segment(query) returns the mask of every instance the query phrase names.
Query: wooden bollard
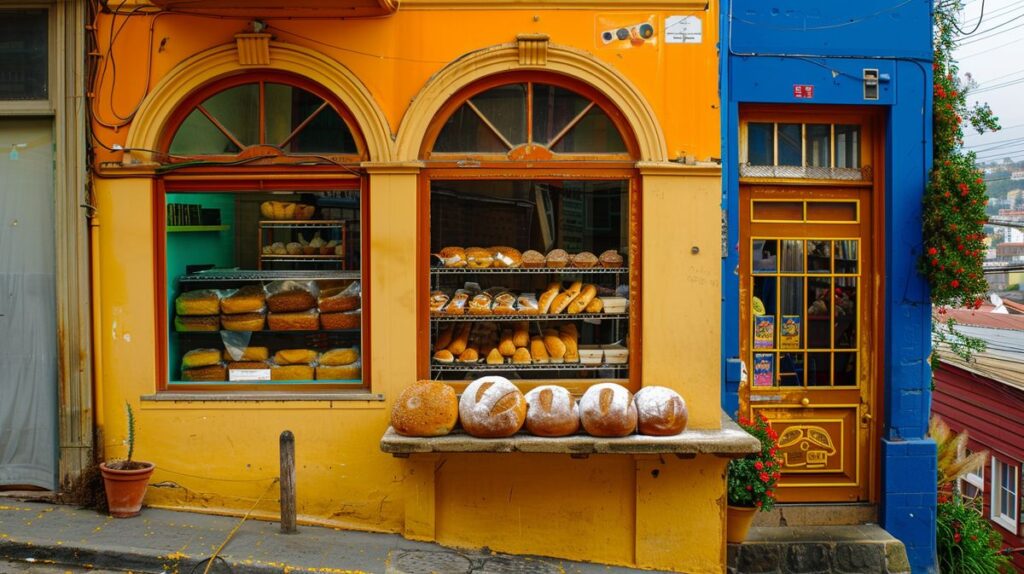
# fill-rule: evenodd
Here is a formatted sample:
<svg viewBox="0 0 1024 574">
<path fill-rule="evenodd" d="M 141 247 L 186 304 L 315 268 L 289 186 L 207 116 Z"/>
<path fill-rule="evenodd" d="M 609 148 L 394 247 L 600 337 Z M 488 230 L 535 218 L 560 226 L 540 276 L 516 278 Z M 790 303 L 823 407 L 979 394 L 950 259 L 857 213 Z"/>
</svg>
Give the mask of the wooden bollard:
<svg viewBox="0 0 1024 574">
<path fill-rule="evenodd" d="M 297 533 L 296 522 L 295 460 L 295 451 L 294 436 L 291 431 L 287 430 L 280 434 L 280 496 L 281 532 L 285 534 Z"/>
</svg>

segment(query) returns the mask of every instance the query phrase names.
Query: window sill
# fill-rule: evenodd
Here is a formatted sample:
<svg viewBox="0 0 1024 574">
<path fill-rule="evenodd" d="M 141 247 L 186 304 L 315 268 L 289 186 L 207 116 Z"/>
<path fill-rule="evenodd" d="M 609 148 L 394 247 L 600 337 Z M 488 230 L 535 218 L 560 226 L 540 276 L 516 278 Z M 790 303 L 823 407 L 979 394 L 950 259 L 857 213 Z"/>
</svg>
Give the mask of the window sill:
<svg viewBox="0 0 1024 574">
<path fill-rule="evenodd" d="M 494 439 L 475 438 L 460 431 L 444 436 L 426 438 L 400 436 L 390 426 L 380 441 L 380 449 L 397 457 L 407 457 L 412 454 L 439 453 L 524 453 L 569 454 L 577 458 L 583 458 L 593 454 L 674 454 L 681 458 L 692 458 L 699 454 L 708 454 L 729 458 L 739 458 L 758 451 L 761 447 L 759 441 L 744 431 L 731 419 L 723 413 L 721 429 L 689 429 L 678 435 L 665 437 L 640 435 L 632 435 L 620 438 L 603 438 L 580 434 L 557 438 L 539 437 L 520 433 L 508 438 Z"/>
<path fill-rule="evenodd" d="M 1012 517 L 1011 517 L 1000 514 L 991 516 L 991 521 L 1014 535 L 1017 535 L 1017 526 Z"/>
<path fill-rule="evenodd" d="M 384 402 L 384 394 L 369 392 L 360 388 L 359 390 L 302 393 L 298 392 L 275 391 L 223 392 L 195 392 L 165 391 L 139 397 L 144 402 L 293 402 L 297 401 L 308 402 L 333 402 L 337 401 L 356 402 Z"/>
</svg>

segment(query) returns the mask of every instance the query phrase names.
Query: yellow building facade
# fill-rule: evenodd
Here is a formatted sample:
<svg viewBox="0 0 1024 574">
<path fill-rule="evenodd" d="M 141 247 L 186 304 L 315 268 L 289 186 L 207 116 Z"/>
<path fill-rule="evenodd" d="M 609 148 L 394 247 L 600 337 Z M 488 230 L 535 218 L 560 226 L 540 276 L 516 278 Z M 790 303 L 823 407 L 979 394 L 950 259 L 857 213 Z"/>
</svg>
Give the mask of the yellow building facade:
<svg viewBox="0 0 1024 574">
<path fill-rule="evenodd" d="M 255 7 L 250 12 L 221 3 L 181 6 L 126 3 L 96 17 L 94 71 L 90 104 L 94 148 L 92 266 L 97 421 L 107 459 L 125 454 L 123 404 L 134 405 L 137 421 L 136 457 L 157 464 L 145 504 L 155 507 L 240 515 L 256 504 L 255 517 L 275 519 L 278 434 L 289 429 L 296 437 L 299 522 L 389 533 L 450 545 L 691 572 L 724 572 L 725 471 L 728 458 L 715 455 L 613 454 L 574 458 L 566 454 L 494 453 L 434 453 L 395 458 L 379 449 L 395 397 L 415 381 L 437 377 L 429 360 L 433 326 L 428 318 L 430 235 L 432 181 L 467 180 L 622 181 L 625 206 L 617 228 L 630 264 L 629 371 L 620 380 L 634 390 L 651 384 L 672 387 L 687 400 L 691 428 L 715 437 L 724 424 L 720 406 L 721 170 L 713 161 L 720 149 L 716 2 L 482 2 L 404 0 L 397 12 L 387 3 L 369 7 L 373 17 L 324 17 L 323 6 Z M 362 375 L 358 384 L 284 387 L 175 385 L 182 345 L 171 324 L 179 282 L 170 271 L 182 234 L 173 234 L 169 200 L 201 190 L 283 193 L 320 187 L 359 194 L 358 258 L 353 266 L 362 282 Z M 281 148 L 253 146 L 231 161 L 197 162 L 173 152 L 193 110 L 216 116 L 203 91 L 211 87 L 249 82 L 291 81 L 338 109 L 356 144 L 351 158 L 285 162 Z M 540 153 L 511 141 L 507 157 L 439 154 L 437 144 L 456 106 L 488 86 L 504 86 L 513 83 L 562 86 L 591 98 L 623 133 L 624 148 L 615 155 L 579 153 L 562 162 L 556 144 Z M 225 220 L 213 225 L 239 251 L 246 240 Z M 576 378 L 566 386 L 578 393 L 600 377 Z M 261 131 L 273 131 L 274 119 L 260 119 Z M 259 95 L 260 110 L 273 94 Z M 222 124 L 225 132 L 247 128 Z"/>
</svg>

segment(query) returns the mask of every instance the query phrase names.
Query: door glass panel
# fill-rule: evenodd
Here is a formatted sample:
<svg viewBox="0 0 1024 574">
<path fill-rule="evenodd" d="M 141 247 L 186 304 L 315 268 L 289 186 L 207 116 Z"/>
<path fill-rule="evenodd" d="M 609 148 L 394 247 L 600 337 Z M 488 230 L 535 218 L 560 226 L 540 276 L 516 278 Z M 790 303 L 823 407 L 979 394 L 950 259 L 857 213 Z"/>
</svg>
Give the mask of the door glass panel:
<svg viewBox="0 0 1024 574">
<path fill-rule="evenodd" d="M 830 201 L 811 201 L 807 203 L 807 221 L 853 222 L 857 221 L 857 203 L 853 201 L 848 202 Z"/>
<path fill-rule="evenodd" d="M 781 353 L 779 360 L 779 376 L 778 378 L 780 386 L 803 386 L 804 368 L 804 353 L 800 352 L 794 353 Z"/>
<path fill-rule="evenodd" d="M 605 112 L 598 107 L 594 105 L 578 123 L 551 148 L 552 152 L 561 153 L 625 153 L 627 149 L 617 128 Z"/>
<path fill-rule="evenodd" d="M 854 274 L 858 273 L 858 240 L 842 240 L 834 242 L 835 256 L 835 274 L 845 273 Z"/>
<path fill-rule="evenodd" d="M 811 277 L 808 281 L 807 299 L 808 303 L 807 314 L 807 348 L 831 349 L 831 335 L 830 330 L 832 299 L 832 282 L 831 278 Z"/>
<path fill-rule="evenodd" d="M 469 99 L 480 111 L 487 120 L 514 146 L 526 142 L 526 84 L 510 84 L 490 89 Z"/>
<path fill-rule="evenodd" d="M 202 105 L 210 115 L 223 125 L 238 141 L 247 146 L 259 143 L 259 91 L 259 84 L 246 84 L 227 89 L 212 96 L 205 100 Z"/>
<path fill-rule="evenodd" d="M 3 46 L 0 50 L 0 85 L 0 100 L 45 100 L 48 96 L 48 10 L 17 10 L 0 12 L 0 35 L 3 39 Z"/>
<path fill-rule="evenodd" d="M 755 277 L 752 298 L 753 315 L 752 328 L 752 340 L 754 349 L 770 349 L 776 347 L 777 289 L 777 277 Z"/>
<path fill-rule="evenodd" d="M 833 386 L 857 386 L 857 353 L 853 352 L 838 352 L 834 354 L 834 373 Z"/>
<path fill-rule="evenodd" d="M 754 273 L 775 273 L 777 270 L 777 240 L 771 240 L 757 239 L 753 240 L 752 259 Z"/>
<path fill-rule="evenodd" d="M 831 353 L 825 352 L 812 352 L 808 354 L 806 372 L 807 386 L 830 386 L 831 362 Z"/>
<path fill-rule="evenodd" d="M 767 166 L 774 165 L 774 124 L 770 123 L 747 123 L 747 164 L 754 165 Z"/>
<path fill-rule="evenodd" d="M 783 166 L 802 166 L 802 124 L 797 123 L 795 124 L 778 124 L 778 165 Z"/>
<path fill-rule="evenodd" d="M 860 153 L 860 126 L 856 125 L 843 125 L 837 124 L 834 128 L 835 132 L 836 148 L 836 168 L 861 168 Z"/>
<path fill-rule="evenodd" d="M 804 256 L 803 252 L 804 242 L 801 240 L 782 240 L 781 270 L 785 273 L 802 273 L 804 268 Z"/>
<path fill-rule="evenodd" d="M 796 221 L 798 222 L 803 220 L 803 202 L 797 201 L 754 201 L 752 204 L 752 219 L 755 221 Z"/>
<path fill-rule="evenodd" d="M 479 117 L 474 111 L 464 104 L 447 119 L 434 146 L 434 152 L 469 152 L 492 153 L 507 153 L 508 148 Z"/>
<path fill-rule="evenodd" d="M 753 354 L 753 370 L 752 387 L 769 387 L 776 386 L 777 381 L 776 376 L 776 368 L 777 366 L 776 353 L 767 353 L 759 352 Z M 778 375 L 782 376 L 781 371 Z M 781 384 L 785 384 L 784 380 Z"/>
<path fill-rule="evenodd" d="M 779 338 L 778 349 L 803 349 L 803 318 L 804 300 L 803 295 L 804 277 L 780 277 L 779 310 Z"/>
<path fill-rule="evenodd" d="M 807 267 L 808 273 L 829 273 L 831 270 L 831 259 L 830 255 L 831 249 L 831 242 L 826 240 L 808 240 L 807 245 L 808 252 L 807 259 Z"/>
<path fill-rule="evenodd" d="M 541 144 L 546 145 L 574 118 L 589 105 L 590 100 L 574 92 L 557 86 L 546 84 L 533 84 L 533 141 Z"/>
<path fill-rule="evenodd" d="M 808 167 L 831 167 L 830 157 L 831 153 L 831 124 L 806 124 L 806 161 Z"/>
<path fill-rule="evenodd" d="M 836 348 L 857 348 L 857 322 L 858 310 L 857 279 L 846 277 L 835 278 L 836 287 L 834 295 L 835 329 L 834 335 Z"/>
<path fill-rule="evenodd" d="M 210 154 L 214 155 L 227 154 L 235 154 L 241 151 L 238 147 L 205 116 L 198 110 L 193 110 L 180 126 L 173 139 L 168 152 L 173 155 L 186 156 Z"/>
</svg>

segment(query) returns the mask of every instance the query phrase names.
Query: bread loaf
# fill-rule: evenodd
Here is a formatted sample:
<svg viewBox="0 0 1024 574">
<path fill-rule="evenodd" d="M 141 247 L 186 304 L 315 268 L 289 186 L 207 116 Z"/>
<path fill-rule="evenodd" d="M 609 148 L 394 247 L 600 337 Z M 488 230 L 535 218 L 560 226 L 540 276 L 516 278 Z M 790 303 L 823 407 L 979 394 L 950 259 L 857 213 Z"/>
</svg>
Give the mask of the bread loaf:
<svg viewBox="0 0 1024 574">
<path fill-rule="evenodd" d="M 638 417 L 638 429 L 641 434 L 659 436 L 668 436 L 680 434 L 685 428 L 688 421 L 688 412 L 683 398 L 675 391 L 669 388 L 660 386 L 648 386 L 640 389 L 636 394 L 634 400 Z"/>
<path fill-rule="evenodd" d="M 475 295 L 469 302 L 467 307 L 470 315 L 487 315 L 492 314 L 491 308 L 493 301 L 492 296 L 485 292 L 482 292 Z"/>
<path fill-rule="evenodd" d="M 448 315 L 462 315 L 466 313 L 465 308 L 471 296 L 471 294 L 467 291 L 461 289 L 456 291 L 449 302 L 444 308 L 444 313 Z"/>
<path fill-rule="evenodd" d="M 547 254 L 546 261 L 546 267 L 551 268 L 563 268 L 567 266 L 569 262 L 569 255 L 564 249 L 554 249 Z"/>
<path fill-rule="evenodd" d="M 493 262 L 493 258 L 490 251 L 486 249 L 478 247 L 471 247 L 466 249 L 467 265 L 470 268 L 488 268 L 492 266 Z"/>
<path fill-rule="evenodd" d="M 571 302 L 567 308 L 567 312 L 570 314 L 575 314 L 583 312 L 596 295 L 597 289 L 595 285 L 589 284 L 583 287 L 579 295 Z"/>
<path fill-rule="evenodd" d="M 523 394 L 507 378 L 490 376 L 475 380 L 463 392 L 459 405 L 459 415 L 464 429 L 471 435 L 483 438 L 497 438 L 510 436 L 519 431 L 525 420 L 527 407 Z"/>
<path fill-rule="evenodd" d="M 552 363 L 563 363 L 566 351 L 566 347 L 558 335 L 558 331 L 552 329 L 544 331 L 543 341 L 548 354 Z"/>
<path fill-rule="evenodd" d="M 576 281 L 566 290 L 562 292 L 552 301 L 550 309 L 548 311 L 549 314 L 556 314 L 560 313 L 568 307 L 570 303 L 580 295 L 582 287 L 582 283 L 580 281 Z"/>
<path fill-rule="evenodd" d="M 287 285 L 292 282 L 285 282 L 284 290 L 275 292 L 267 297 L 267 306 L 272 313 L 288 313 L 304 311 L 312 309 L 316 306 L 316 300 L 308 290 L 297 284 Z"/>
<path fill-rule="evenodd" d="M 338 313 L 324 313 L 320 314 L 320 324 L 323 329 L 329 330 L 358 329 L 361 325 L 361 310 Z"/>
<path fill-rule="evenodd" d="M 434 343 L 434 350 L 436 351 L 447 348 L 452 341 L 453 333 L 453 328 L 450 326 L 446 326 L 439 329 L 438 332 L 437 337 Z"/>
<path fill-rule="evenodd" d="M 559 294 L 561 283 L 556 282 L 548 285 L 548 288 L 543 292 L 541 294 L 538 299 L 538 310 L 539 314 L 549 314 L 553 302 Z"/>
<path fill-rule="evenodd" d="M 522 257 L 523 267 L 530 268 L 540 268 L 545 266 L 546 257 L 543 254 L 534 250 L 529 250 L 522 253 Z"/>
<path fill-rule="evenodd" d="M 550 363 L 550 358 L 543 340 L 541 337 L 533 336 L 530 341 L 530 353 L 534 363 Z"/>
<path fill-rule="evenodd" d="M 225 330 L 234 331 L 260 331 L 264 329 L 265 319 L 264 313 L 260 312 L 253 312 L 251 313 L 227 314 L 221 316 L 221 324 Z"/>
<path fill-rule="evenodd" d="M 223 364 L 219 364 L 195 368 L 183 369 L 181 373 L 182 381 L 194 382 L 227 381 L 227 375 L 226 370 Z"/>
<path fill-rule="evenodd" d="M 307 312 L 289 313 L 277 313 L 271 312 L 268 316 L 268 322 L 270 330 L 276 331 L 287 330 L 317 330 L 319 327 L 318 312 L 314 311 L 305 311 Z"/>
<path fill-rule="evenodd" d="M 516 296 L 509 292 L 505 291 L 495 295 L 491 309 L 492 313 L 502 315 L 516 314 L 518 312 L 516 308 Z"/>
<path fill-rule="evenodd" d="M 600 313 L 604 307 L 604 303 L 602 299 L 598 297 L 594 297 L 586 307 L 584 311 L 587 313 Z"/>
<path fill-rule="evenodd" d="M 322 312 L 345 312 L 361 308 L 361 290 L 359 282 L 354 282 L 344 288 L 338 287 L 332 288 L 321 291 L 317 301 L 318 309 Z"/>
<path fill-rule="evenodd" d="M 529 350 L 525 347 L 520 347 L 515 349 L 512 359 L 512 364 L 532 364 L 532 357 Z"/>
<path fill-rule="evenodd" d="M 626 387 L 613 383 L 602 383 L 591 386 L 585 393 L 580 402 L 581 422 L 586 432 L 593 436 L 602 437 L 620 437 L 629 435 L 636 429 L 637 421 L 637 412 L 632 395 Z"/>
<path fill-rule="evenodd" d="M 221 360 L 221 352 L 217 349 L 204 348 L 202 349 L 194 349 L 186 352 L 182 358 L 182 368 L 186 369 L 202 367 L 218 364 Z"/>
<path fill-rule="evenodd" d="M 534 293 L 521 293 L 517 299 L 517 314 L 535 315 L 540 313 L 538 301 Z"/>
<path fill-rule="evenodd" d="M 356 346 L 351 348 L 338 348 L 329 350 L 321 354 L 318 359 L 319 366 L 343 366 L 352 364 L 359 360 L 359 350 Z"/>
<path fill-rule="evenodd" d="M 599 259 L 593 253 L 585 251 L 572 256 L 571 265 L 577 268 L 591 268 L 597 265 Z"/>
<path fill-rule="evenodd" d="M 274 356 L 274 362 L 278 365 L 305 364 L 311 364 L 317 361 L 317 352 L 309 349 L 284 349 L 276 352 Z"/>
<path fill-rule="evenodd" d="M 220 330 L 220 315 L 204 316 L 182 316 L 180 315 L 175 317 L 175 330 L 179 332 L 211 332 Z"/>
<path fill-rule="evenodd" d="M 185 292 L 178 296 L 175 301 L 176 314 L 180 316 L 189 316 L 216 315 L 220 313 L 220 298 L 217 291 L 208 289 L 202 289 Z"/>
<path fill-rule="evenodd" d="M 575 338 L 578 338 L 578 330 L 576 324 L 571 322 L 565 322 L 560 324 L 558 329 L 560 333 L 565 333 L 570 335 Z"/>
<path fill-rule="evenodd" d="M 517 322 L 514 326 L 513 336 L 512 341 L 515 347 L 526 347 L 529 345 L 530 341 L 528 326 L 528 322 Z"/>
<path fill-rule="evenodd" d="M 223 351 L 223 359 L 226 361 L 266 361 L 269 357 L 269 351 L 267 347 L 246 347 L 242 348 L 230 347 Z"/>
<path fill-rule="evenodd" d="M 332 366 L 320 365 L 315 368 L 315 376 L 317 380 L 357 380 L 361 379 L 361 365 L 357 363 L 353 364 L 340 366 Z"/>
<path fill-rule="evenodd" d="M 450 267 L 459 268 L 467 266 L 467 262 L 466 253 L 464 249 L 460 247 L 445 247 L 437 254 L 442 263 L 446 267 Z"/>
<path fill-rule="evenodd" d="M 579 362 L 578 345 L 578 340 L 576 335 L 565 331 L 561 331 L 558 336 L 565 346 L 564 362 L 569 363 L 575 363 Z"/>
<path fill-rule="evenodd" d="M 455 357 L 451 351 L 447 349 L 442 349 L 435 352 L 433 356 L 434 360 L 440 363 L 453 363 L 455 358 Z"/>
<path fill-rule="evenodd" d="M 314 380 L 314 367 L 310 365 L 276 365 L 271 367 L 271 380 Z"/>
<path fill-rule="evenodd" d="M 545 385 L 533 389 L 526 394 L 525 398 L 528 406 L 525 424 L 527 431 L 534 435 L 548 437 L 557 437 L 570 435 L 579 431 L 580 423 L 579 407 L 569 391 L 562 387 L 551 385 Z"/>
<path fill-rule="evenodd" d="M 623 258 L 616 250 L 606 250 L 599 256 L 599 260 L 602 266 L 606 268 L 618 268 L 623 266 Z"/>
<path fill-rule="evenodd" d="M 514 354 L 516 347 L 513 342 L 513 333 L 511 329 L 504 329 L 501 333 L 499 344 L 497 348 L 500 354 L 504 357 L 510 357 Z"/>
<path fill-rule="evenodd" d="M 459 404 L 454 390 L 447 384 L 432 381 L 417 383 L 403 390 L 395 402 L 391 414 L 391 425 L 398 434 L 405 436 L 425 437 L 442 436 L 451 432 L 457 421 L 459 413 Z"/>
<path fill-rule="evenodd" d="M 522 256 L 520 252 L 513 248 L 504 246 L 491 247 L 490 251 L 493 261 L 493 266 L 499 268 L 517 268 L 522 266 Z"/>
<path fill-rule="evenodd" d="M 499 351 L 497 347 L 493 347 L 486 355 L 485 363 L 489 365 L 504 364 L 504 357 Z"/>
<path fill-rule="evenodd" d="M 462 363 L 475 363 L 479 361 L 479 352 L 477 348 L 473 347 L 467 347 L 463 352 L 459 354 L 458 361 Z"/>
<path fill-rule="evenodd" d="M 448 347 L 448 349 L 453 355 L 458 356 L 467 348 L 472 326 L 470 323 L 464 323 L 456 326 L 456 334 L 452 342 Z"/>
<path fill-rule="evenodd" d="M 260 312 L 265 311 L 266 297 L 263 288 L 259 285 L 247 285 L 237 290 L 220 300 L 220 312 L 223 314 L 236 314 Z"/>
</svg>

